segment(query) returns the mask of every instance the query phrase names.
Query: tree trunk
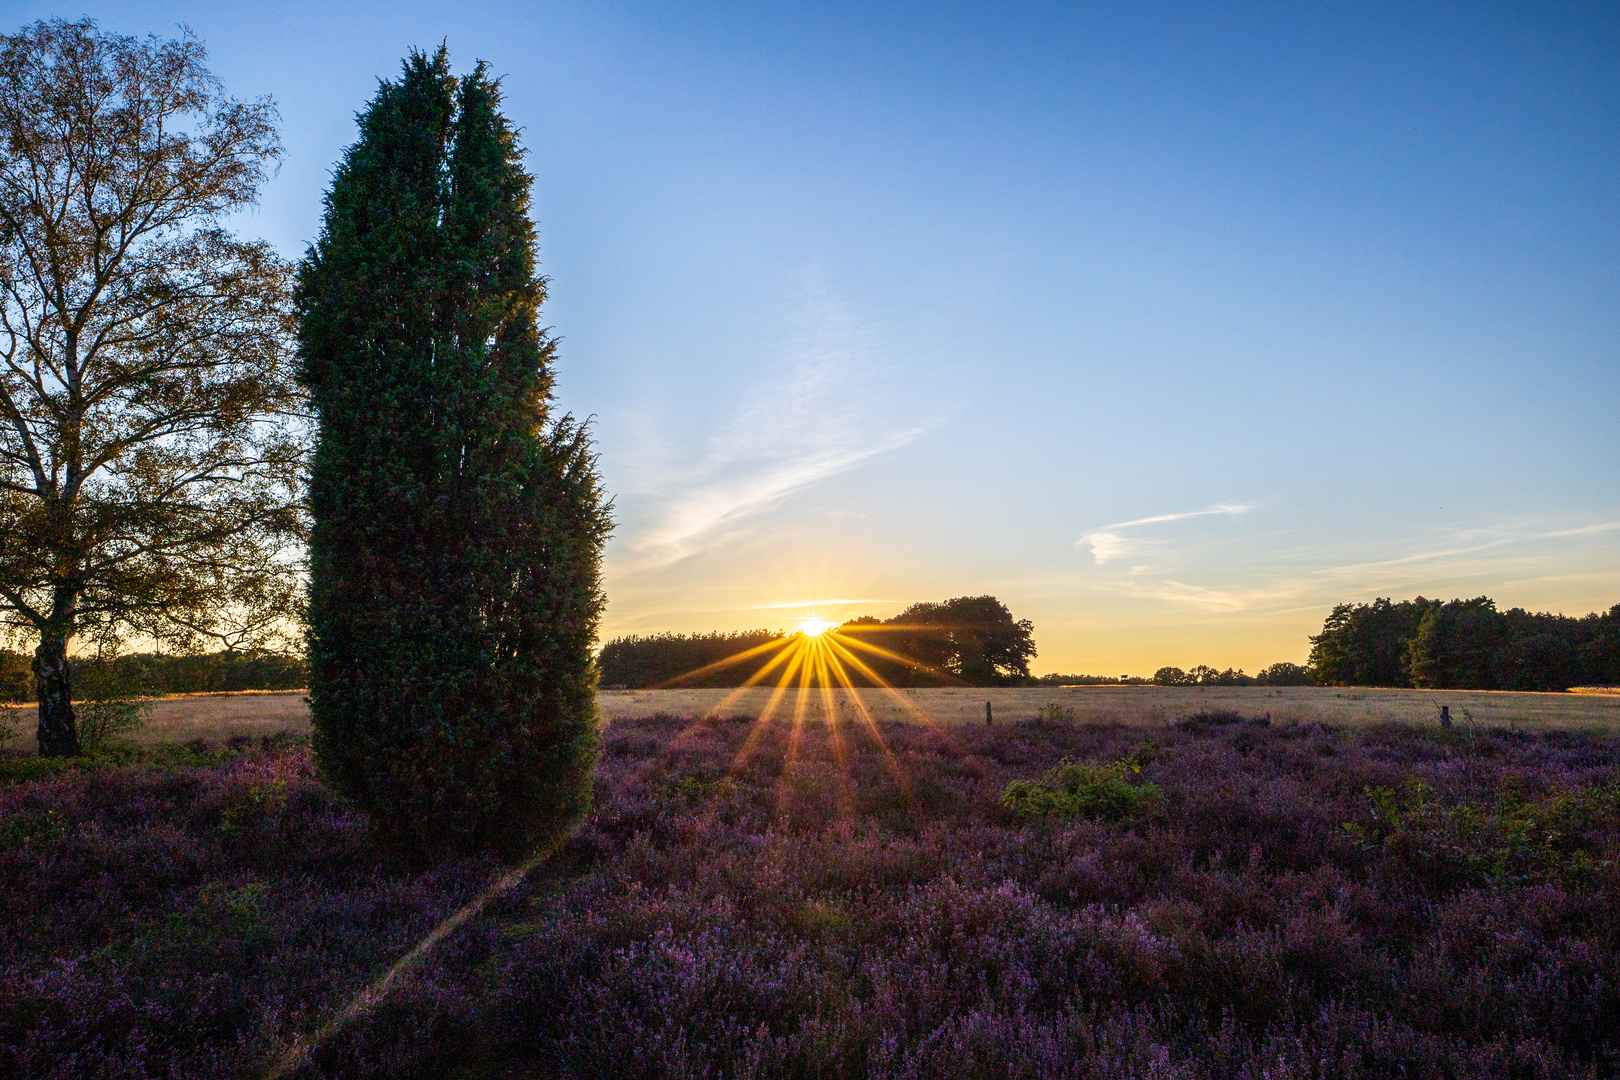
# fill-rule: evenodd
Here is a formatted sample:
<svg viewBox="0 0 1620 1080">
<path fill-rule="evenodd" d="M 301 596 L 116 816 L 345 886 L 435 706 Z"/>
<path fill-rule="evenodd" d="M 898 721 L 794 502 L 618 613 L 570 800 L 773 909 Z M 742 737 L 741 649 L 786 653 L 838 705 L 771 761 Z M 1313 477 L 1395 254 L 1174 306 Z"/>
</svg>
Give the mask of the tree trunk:
<svg viewBox="0 0 1620 1080">
<path fill-rule="evenodd" d="M 39 756 L 50 757 L 76 756 L 81 752 L 71 697 L 71 676 L 66 651 L 66 637 L 42 634 L 32 667 L 35 675 L 38 710 L 37 740 Z"/>
</svg>

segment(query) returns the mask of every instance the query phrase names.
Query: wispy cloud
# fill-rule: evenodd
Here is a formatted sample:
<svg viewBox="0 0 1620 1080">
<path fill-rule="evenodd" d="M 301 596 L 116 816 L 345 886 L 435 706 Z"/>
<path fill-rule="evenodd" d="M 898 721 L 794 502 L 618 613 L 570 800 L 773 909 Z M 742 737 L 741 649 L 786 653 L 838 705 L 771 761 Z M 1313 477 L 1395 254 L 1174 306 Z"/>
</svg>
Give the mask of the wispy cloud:
<svg viewBox="0 0 1620 1080">
<path fill-rule="evenodd" d="M 1432 573 L 1436 566 L 1457 566 L 1465 557 L 1503 546 L 1509 541 L 1499 540 L 1486 543 L 1426 551 L 1393 558 L 1324 567 L 1315 573 L 1325 578 L 1375 582 L 1390 580 L 1403 581 L 1416 576 Z"/>
<path fill-rule="evenodd" d="M 1261 561 L 1274 569 L 1247 581 L 1230 580 L 1231 564 L 1208 568 L 1227 582 L 1202 584 L 1170 579 L 1153 567 L 1135 566 L 1118 578 L 1090 583 L 1089 589 L 1212 612 L 1268 611 L 1274 614 L 1301 603 L 1316 608 L 1324 604 L 1412 590 L 1468 589 L 1474 581 L 1482 591 L 1492 582 L 1519 584 L 1514 575 L 1529 575 L 1524 581 L 1548 582 L 1556 578 L 1540 572 L 1573 540 L 1594 538 L 1620 530 L 1620 521 L 1561 528 L 1521 522 L 1452 531 L 1402 555 L 1319 564 L 1322 551 L 1293 552 L 1273 551 Z M 1101 529 L 1097 533 L 1192 515 L 1165 515 Z M 1615 576 L 1607 571 L 1577 575 L 1581 580 L 1610 581 Z M 1220 507 L 1198 513 L 1220 513 Z"/>
<path fill-rule="evenodd" d="M 645 495 L 652 511 L 649 524 L 628 539 L 631 557 L 624 568 L 632 571 L 664 568 L 703 550 L 753 532 L 761 516 L 795 494 L 907 444 L 930 426 L 898 415 L 903 397 L 888 387 L 889 373 L 870 337 L 857 328 L 842 305 L 822 296 L 804 306 L 797 335 L 774 361 L 761 365 L 761 375 L 745 396 L 743 406 L 723 434 L 711 439 L 706 457 L 694 468 L 649 476 Z"/>
<path fill-rule="evenodd" d="M 1620 528 L 1620 522 L 1603 522 L 1574 528 L 1548 532 L 1540 534 L 1545 537 L 1561 537 L 1589 535 L 1613 531 Z"/>
<path fill-rule="evenodd" d="M 1151 525 L 1213 515 L 1238 515 L 1250 511 L 1253 506 L 1242 504 L 1218 504 L 1211 507 L 1199 510 L 1151 516 L 1103 526 L 1086 532 L 1075 542 L 1075 546 L 1089 545 L 1096 564 L 1100 565 L 1132 554 L 1158 542 L 1137 536 L 1127 535 L 1128 531 Z"/>
</svg>

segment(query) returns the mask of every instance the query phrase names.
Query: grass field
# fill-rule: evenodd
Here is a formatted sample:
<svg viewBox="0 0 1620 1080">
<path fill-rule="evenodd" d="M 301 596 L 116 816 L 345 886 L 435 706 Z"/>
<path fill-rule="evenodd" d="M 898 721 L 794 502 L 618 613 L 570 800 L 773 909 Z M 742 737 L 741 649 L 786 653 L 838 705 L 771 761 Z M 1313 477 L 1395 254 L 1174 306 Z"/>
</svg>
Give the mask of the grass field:
<svg viewBox="0 0 1620 1080">
<path fill-rule="evenodd" d="M 900 721 L 925 718 L 944 725 L 983 724 L 987 700 L 997 721 L 1006 723 L 1030 718 L 1054 703 L 1080 723 L 1160 724 L 1194 712 L 1225 709 L 1282 720 L 1354 725 L 1391 722 L 1433 724 L 1442 704 L 1460 721 L 1464 708 L 1480 723 L 1491 726 L 1539 728 L 1550 726 L 1614 730 L 1620 727 L 1620 694 L 1567 694 L 1312 687 L 1287 688 L 1231 687 L 1096 686 L 1001 689 L 844 690 L 833 693 L 834 710 L 847 719 L 860 716 L 854 698 L 875 718 Z M 753 689 L 740 693 L 723 690 L 608 691 L 598 695 L 602 715 L 609 719 L 657 715 L 696 716 L 719 710 L 722 714 L 760 715 L 773 692 Z M 805 707 L 810 716 L 819 716 L 826 710 L 820 691 L 810 691 Z M 796 692 L 789 692 L 777 707 L 792 713 Z"/>
<path fill-rule="evenodd" d="M 983 724 L 985 701 L 991 702 L 994 719 L 1003 723 L 1027 719 L 1054 703 L 1080 723 L 1161 724 L 1192 712 L 1226 709 L 1283 720 L 1355 725 L 1389 722 L 1432 724 L 1443 703 L 1460 722 L 1465 708 L 1483 725 L 1532 728 L 1558 727 L 1612 731 L 1620 729 L 1620 692 L 1566 694 L 1342 688 L 1097 687 L 833 691 L 830 697 L 834 713 L 847 720 L 860 719 L 863 710 L 875 719 L 902 721 L 926 720 L 947 725 Z M 307 734 L 309 722 L 303 691 L 181 695 L 155 701 L 152 720 L 134 741 L 147 746 L 201 738 L 217 743 L 282 733 Z M 659 715 L 702 716 L 719 710 L 726 715 L 759 715 L 769 704 L 773 691 L 754 689 L 745 691 L 709 690 L 603 691 L 598 704 L 604 721 Z M 19 735 L 13 746 L 33 751 L 34 708 L 12 706 L 3 717 Z M 821 717 L 828 702 L 820 691 L 810 691 L 803 702 L 807 717 Z M 788 716 L 796 709 L 797 692 L 789 692 L 776 706 Z"/>
<path fill-rule="evenodd" d="M 185 742 L 198 738 L 221 744 L 233 738 L 257 739 L 282 733 L 305 734 L 309 730 L 309 716 L 304 691 L 276 692 L 249 692 L 177 695 L 153 701 L 151 721 L 132 739 L 136 744 L 151 746 L 167 742 Z M 19 734 L 11 746 L 31 752 L 38 748 L 35 739 L 36 709 L 31 706 L 6 707 L 0 721 Z"/>
</svg>

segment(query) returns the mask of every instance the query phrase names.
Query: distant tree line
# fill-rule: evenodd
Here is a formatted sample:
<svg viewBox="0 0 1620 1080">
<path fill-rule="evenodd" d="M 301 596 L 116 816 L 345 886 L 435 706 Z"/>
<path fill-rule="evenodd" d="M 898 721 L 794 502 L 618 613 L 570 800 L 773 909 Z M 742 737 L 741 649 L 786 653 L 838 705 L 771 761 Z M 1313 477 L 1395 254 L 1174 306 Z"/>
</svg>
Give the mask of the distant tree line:
<svg viewBox="0 0 1620 1080">
<path fill-rule="evenodd" d="M 1048 686 L 1086 686 L 1109 685 L 1150 685 L 1152 680 L 1144 677 L 1124 675 L 1112 676 L 1049 673 L 1032 680 L 1035 685 Z"/>
<path fill-rule="evenodd" d="M 112 659 L 72 658 L 74 685 L 85 698 L 113 692 L 121 696 L 268 690 L 303 690 L 308 684 L 308 667 L 302 658 L 276 654 L 223 651 L 196 655 L 128 654 Z M 10 703 L 26 703 L 36 699 L 31 656 L 7 649 L 0 651 L 0 700 Z"/>
<path fill-rule="evenodd" d="M 830 654 L 839 658 L 839 674 L 824 676 L 831 685 L 915 687 L 960 685 L 981 686 L 1012 686 L 1030 683 L 1029 662 L 1036 654 L 1031 621 L 1016 619 L 993 595 L 913 604 L 894 618 L 857 617 L 828 632 Z M 746 632 L 620 637 L 604 645 L 597 659 L 600 685 L 607 688 L 698 687 L 737 687 L 752 680 L 798 637 L 782 631 L 760 629 Z M 788 675 L 787 664 L 778 663 L 763 681 L 771 686 Z M 807 675 L 811 685 L 819 685 L 823 675 L 813 670 Z"/>
<path fill-rule="evenodd" d="M 1256 675 L 1250 676 L 1241 669 L 1218 670 L 1202 664 L 1186 670 L 1171 666 L 1162 667 L 1155 672 L 1152 681 L 1155 685 L 1170 686 L 1309 686 L 1317 683 L 1312 670 L 1307 667 L 1289 662 L 1277 662 L 1263 669 Z"/>
<path fill-rule="evenodd" d="M 1519 607 L 1500 612 L 1488 597 L 1442 602 L 1421 597 L 1397 603 L 1382 597 L 1369 604 L 1340 604 L 1328 616 L 1321 634 L 1312 637 L 1311 666 L 1323 684 L 1454 689 L 1561 691 L 1577 685 L 1620 685 L 1620 604 L 1603 613 L 1578 617 L 1529 612 Z"/>
<path fill-rule="evenodd" d="M 760 647 L 787 640 L 786 631 L 763 629 L 688 635 L 671 633 L 642 636 L 633 635 L 614 639 L 603 645 L 597 660 L 601 688 L 651 688 L 680 679 L 680 687 L 734 687 L 749 679 L 774 657 L 775 650 Z M 762 650 L 720 670 L 706 670 L 711 666 L 757 649 Z"/>
</svg>

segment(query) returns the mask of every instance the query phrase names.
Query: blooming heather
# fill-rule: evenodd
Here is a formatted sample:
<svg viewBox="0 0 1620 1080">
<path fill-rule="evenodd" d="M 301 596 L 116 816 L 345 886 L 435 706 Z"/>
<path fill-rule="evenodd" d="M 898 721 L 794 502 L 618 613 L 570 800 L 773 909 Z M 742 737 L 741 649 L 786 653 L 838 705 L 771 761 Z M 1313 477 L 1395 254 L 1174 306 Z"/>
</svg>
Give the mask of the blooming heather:
<svg viewBox="0 0 1620 1080">
<path fill-rule="evenodd" d="M 312 1053 L 297 1076 L 838 1077 L 1602 1077 L 1620 1070 L 1620 748 L 1610 737 L 1558 731 L 1460 733 L 1395 726 L 1345 730 L 1214 714 L 1159 728 L 1044 723 L 940 730 L 903 724 L 772 727 L 753 740 L 747 718 L 619 720 L 604 734 L 594 810 L 559 854 L 440 946 L 373 1011 Z M 477 858 L 423 868 L 393 861 L 322 787 L 300 745 L 61 773 L 0 787 L 0 885 L 12 899 L 0 916 L 0 1074 L 35 1077 L 256 1076 L 281 1046 L 338 1015 L 356 992 L 501 871 Z M 1163 797 L 1121 821 L 1018 816 L 1000 800 L 1011 781 L 1041 779 L 1062 761 L 1136 764 Z"/>
</svg>

